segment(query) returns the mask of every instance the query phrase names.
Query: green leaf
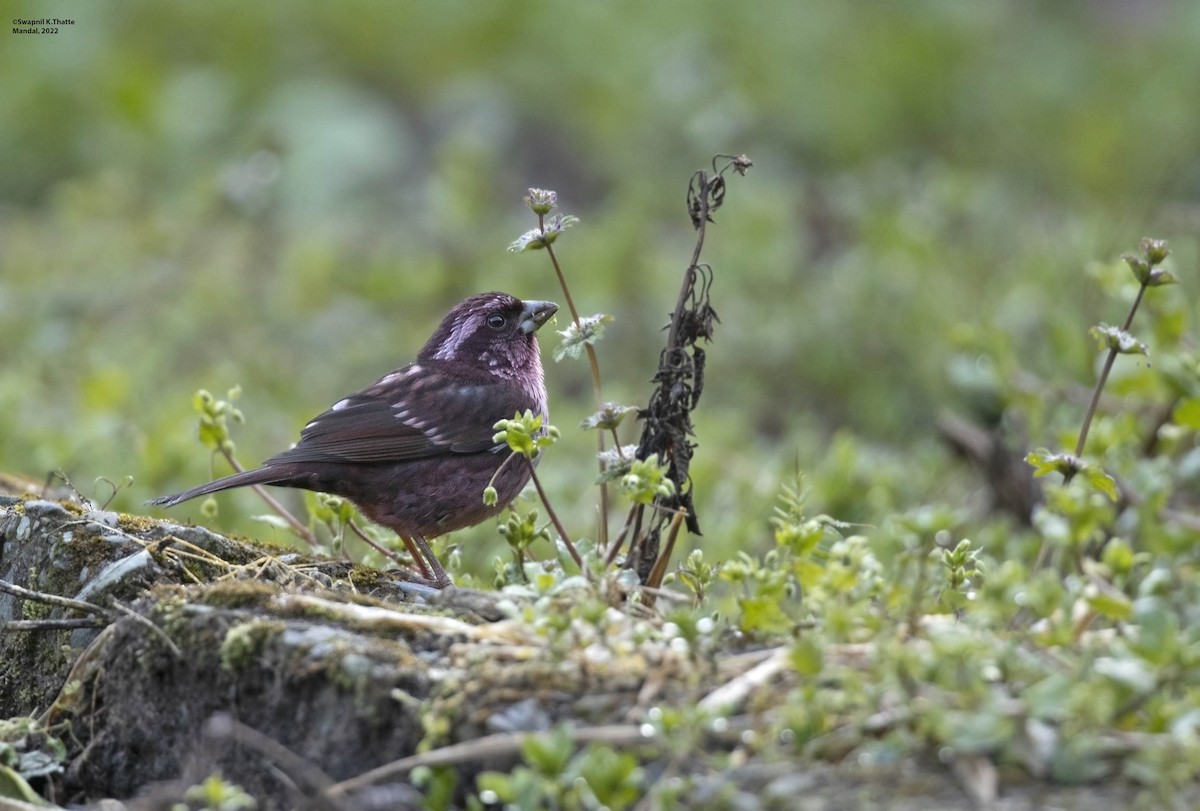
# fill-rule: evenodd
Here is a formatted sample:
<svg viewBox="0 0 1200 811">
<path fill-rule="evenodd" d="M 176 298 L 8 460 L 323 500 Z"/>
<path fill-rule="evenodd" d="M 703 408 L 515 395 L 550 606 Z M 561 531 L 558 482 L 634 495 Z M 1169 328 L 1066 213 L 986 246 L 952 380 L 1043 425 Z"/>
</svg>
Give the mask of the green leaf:
<svg viewBox="0 0 1200 811">
<path fill-rule="evenodd" d="M 498 800 L 504 802 L 510 802 L 515 798 L 513 789 L 511 776 L 506 773 L 488 771 L 480 773 L 476 778 L 476 786 L 480 793 L 492 792 Z"/>
<path fill-rule="evenodd" d="M 1087 597 L 1088 605 L 1095 611 L 1102 616 L 1115 621 L 1124 621 L 1129 619 L 1133 613 L 1132 601 L 1125 595 L 1119 592 L 1111 591 L 1101 591 Z"/>
<path fill-rule="evenodd" d="M 1108 496 L 1114 503 L 1118 497 L 1116 481 L 1097 465 L 1086 465 L 1082 470 L 1085 481 L 1092 487 Z"/>
<path fill-rule="evenodd" d="M 792 627 L 792 621 L 781 608 L 777 598 L 766 596 L 741 597 L 738 602 L 741 610 L 740 626 L 743 631 L 754 634 L 768 634 L 787 633 Z"/>
<path fill-rule="evenodd" d="M 1121 538 L 1112 538 L 1105 546 L 1101 560 L 1113 573 L 1120 575 L 1128 574 L 1132 570 L 1135 560 L 1133 549 L 1128 542 Z"/>
<path fill-rule="evenodd" d="M 494 442 L 507 444 L 514 452 L 533 458 L 540 448 L 553 444 L 559 437 L 559 432 L 552 426 L 546 426 L 543 430 L 543 421 L 541 415 L 535 415 L 528 409 L 522 414 L 517 414 L 511 419 L 500 420 L 492 426 L 496 432 L 493 436 Z"/>
<path fill-rule="evenodd" d="M 1169 609 L 1163 608 L 1152 599 L 1138 601 L 1135 620 L 1137 624 L 1136 631 L 1130 635 L 1129 644 L 1132 651 L 1145 660 L 1155 665 L 1164 665 L 1176 656 L 1180 647 L 1178 621 Z"/>
<path fill-rule="evenodd" d="M 1076 457 L 1069 454 L 1057 454 L 1043 448 L 1031 452 L 1026 455 L 1024 461 L 1034 467 L 1034 477 L 1041 477 L 1057 472 L 1065 477 L 1074 475 L 1083 469 L 1083 463 Z"/>
<path fill-rule="evenodd" d="M 1097 780 L 1107 775 L 1112 767 L 1110 761 L 1101 756 L 1099 750 L 1099 741 L 1093 736 L 1076 735 L 1061 737 L 1059 745 L 1052 752 L 1049 763 L 1049 775 L 1056 781 L 1069 785 L 1081 784 Z"/>
<path fill-rule="evenodd" d="M 540 773 L 549 776 L 556 776 L 563 773 L 569 762 L 574 749 L 569 731 L 564 727 L 558 727 L 548 733 L 534 734 L 526 737 L 521 746 L 523 757 L 528 764 Z"/>
<path fill-rule="evenodd" d="M 1138 282 L 1144 285 L 1148 284 L 1151 268 L 1149 262 L 1142 258 L 1128 254 L 1121 256 L 1129 266 L 1133 274 Z"/>
<path fill-rule="evenodd" d="M 203 416 L 199 420 L 198 435 L 201 443 L 210 448 L 214 449 L 218 449 L 227 437 L 227 433 L 223 424 L 219 426 L 215 424 L 211 417 Z"/>
<path fill-rule="evenodd" d="M 632 460 L 627 473 L 620 479 L 621 490 L 636 503 L 649 504 L 659 497 L 667 498 L 675 493 L 675 483 L 667 476 L 668 466 L 664 463 L 660 463 L 657 454 L 653 454 L 643 460 Z"/>
<path fill-rule="evenodd" d="M 792 646 L 789 651 L 789 662 L 794 671 L 800 676 L 805 677 L 817 676 L 823 668 L 824 662 L 824 648 L 812 635 L 808 634 L 799 638 Z"/>
<path fill-rule="evenodd" d="M 1068 714 L 1068 701 L 1075 681 L 1065 674 L 1054 673 L 1031 685 L 1021 696 L 1029 708 L 1031 715 L 1035 718 L 1046 721 L 1059 721 Z"/>
<path fill-rule="evenodd" d="M 1195 431 L 1200 430 L 1200 398 L 1189 398 L 1181 401 L 1175 409 L 1171 421 L 1180 426 Z"/>
<path fill-rule="evenodd" d="M 1150 272 L 1149 278 L 1146 283 L 1147 286 L 1154 287 L 1177 283 L 1178 279 L 1170 272 L 1162 269 L 1156 268 Z"/>
<path fill-rule="evenodd" d="M 960 752 L 985 753 L 996 751 L 1005 745 L 1014 735 L 1014 724 L 1012 720 L 999 712 L 984 710 L 972 712 L 959 710 L 948 710 L 942 720 L 943 726 L 941 733 L 944 738 L 944 742 Z"/>
<path fill-rule="evenodd" d="M 1130 657 L 1106 657 L 1098 657 L 1091 666 L 1096 674 L 1132 691 L 1137 694 L 1147 694 L 1153 692 L 1158 686 L 1157 676 L 1142 660 Z"/>
<path fill-rule="evenodd" d="M 40 806 L 48 805 L 20 774 L 7 766 L 0 765 L 0 797 Z"/>
</svg>

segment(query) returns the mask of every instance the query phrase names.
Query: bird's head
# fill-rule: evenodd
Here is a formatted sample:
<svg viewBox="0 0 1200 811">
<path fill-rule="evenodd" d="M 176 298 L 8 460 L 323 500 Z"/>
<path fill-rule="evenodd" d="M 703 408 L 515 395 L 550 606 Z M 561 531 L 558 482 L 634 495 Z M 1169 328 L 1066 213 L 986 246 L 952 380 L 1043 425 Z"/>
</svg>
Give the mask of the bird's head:
<svg viewBox="0 0 1200 811">
<path fill-rule="evenodd" d="M 547 301 L 523 301 L 505 293 L 489 292 L 469 297 L 458 304 L 448 313 L 419 354 L 418 360 L 445 360 L 479 364 L 494 374 L 505 377 L 514 376 L 533 366 L 540 370 L 540 359 L 536 336 L 536 331 L 558 311 L 558 305 Z"/>
</svg>

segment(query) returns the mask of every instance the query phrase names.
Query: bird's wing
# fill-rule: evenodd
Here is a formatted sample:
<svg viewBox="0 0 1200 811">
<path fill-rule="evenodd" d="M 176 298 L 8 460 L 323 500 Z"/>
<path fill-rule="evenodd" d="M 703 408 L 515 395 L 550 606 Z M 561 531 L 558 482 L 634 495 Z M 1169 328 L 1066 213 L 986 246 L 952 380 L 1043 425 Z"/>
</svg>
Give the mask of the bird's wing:
<svg viewBox="0 0 1200 811">
<path fill-rule="evenodd" d="M 296 446 L 267 460 L 266 465 L 301 462 L 395 463 L 454 453 L 475 453 L 495 447 L 493 423 L 514 413 L 520 405 L 513 389 L 492 380 L 474 380 L 443 374 L 429 368 L 430 364 L 413 365 L 388 375 L 364 391 L 345 398 L 307 424 Z"/>
</svg>

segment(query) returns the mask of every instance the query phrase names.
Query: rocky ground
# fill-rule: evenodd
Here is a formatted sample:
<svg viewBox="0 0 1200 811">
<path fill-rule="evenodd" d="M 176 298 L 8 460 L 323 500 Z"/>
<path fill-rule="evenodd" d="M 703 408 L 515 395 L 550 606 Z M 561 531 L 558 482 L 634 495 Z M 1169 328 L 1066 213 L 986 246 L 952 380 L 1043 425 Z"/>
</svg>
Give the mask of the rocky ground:
<svg viewBox="0 0 1200 811">
<path fill-rule="evenodd" d="M 783 649 L 691 645 L 668 629 L 656 612 L 608 597 L 583 621 L 555 608 L 572 593 L 537 600 L 454 589 L 436 594 L 372 569 L 226 538 L 203 529 L 89 508 L 69 499 L 30 498 L 11 485 L 0 501 L 0 621 L 0 718 L 9 718 L 0 745 L 8 773 L 25 778 L 0 795 L 33 801 L 30 790 L 61 806 L 116 799 L 105 808 L 168 808 L 186 798 L 192 808 L 207 807 L 195 788 L 214 777 L 254 798 L 258 808 L 394 808 L 463 807 L 468 800 L 513 800 L 538 771 L 544 798 L 577 765 L 612 807 L 842 809 L 1115 809 L 1128 807 L 1142 795 L 1129 784 L 1059 787 L 981 758 L 944 762 L 926 753 L 878 763 L 860 758 L 795 753 L 785 740 L 762 741 L 764 721 L 794 686 Z M 560 774 L 538 766 L 528 733 L 540 735 L 550 759 L 562 755 Z M 870 653 L 848 646 L 838 654 L 850 659 Z M 588 758 L 566 760 L 585 746 Z"/>
</svg>

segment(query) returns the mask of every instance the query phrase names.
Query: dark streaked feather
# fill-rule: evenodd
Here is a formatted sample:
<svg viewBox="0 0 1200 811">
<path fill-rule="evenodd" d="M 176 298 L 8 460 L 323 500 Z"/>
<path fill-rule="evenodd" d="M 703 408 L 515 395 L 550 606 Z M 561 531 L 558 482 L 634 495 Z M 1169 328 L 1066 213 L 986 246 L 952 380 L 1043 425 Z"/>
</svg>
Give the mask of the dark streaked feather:
<svg viewBox="0 0 1200 811">
<path fill-rule="evenodd" d="M 425 361 L 390 374 L 359 394 L 350 396 L 314 419 L 303 429 L 298 445 L 267 460 L 266 465 L 306 462 L 398 463 L 454 453 L 475 453 L 493 448 L 493 423 L 531 405 L 518 385 L 499 383 L 491 375 L 452 361 Z"/>
<path fill-rule="evenodd" d="M 201 496 L 207 495 L 228 489 L 258 484 L 275 484 L 286 478 L 287 474 L 277 469 L 264 467 L 253 470 L 241 472 L 177 493 L 157 498 L 146 503 L 155 505 L 170 506 Z"/>
</svg>

